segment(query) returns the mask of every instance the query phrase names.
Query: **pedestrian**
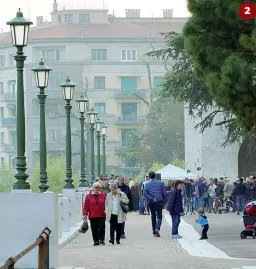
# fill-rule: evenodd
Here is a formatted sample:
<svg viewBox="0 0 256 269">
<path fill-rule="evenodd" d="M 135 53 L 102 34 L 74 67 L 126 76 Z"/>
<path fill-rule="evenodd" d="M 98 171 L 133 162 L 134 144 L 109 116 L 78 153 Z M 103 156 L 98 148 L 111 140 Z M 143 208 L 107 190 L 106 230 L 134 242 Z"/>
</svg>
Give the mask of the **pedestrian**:
<svg viewBox="0 0 256 269">
<path fill-rule="evenodd" d="M 216 185 L 214 184 L 212 180 L 210 180 L 208 190 L 208 213 L 211 213 L 212 209 L 213 200 L 216 195 L 215 188 L 216 190 Z"/>
<path fill-rule="evenodd" d="M 199 208 L 201 209 L 198 209 L 198 217 L 200 218 L 196 219 L 195 218 L 196 223 L 200 224 L 202 228 L 202 235 L 200 239 L 198 240 L 203 240 L 208 239 L 207 233 L 209 229 L 209 226 L 208 219 L 203 208 Z"/>
<path fill-rule="evenodd" d="M 138 183 L 139 182 L 135 181 L 133 186 L 131 188 L 131 193 L 133 205 L 132 208 L 133 206 L 133 211 L 137 212 L 139 209 L 139 188 Z"/>
<path fill-rule="evenodd" d="M 166 203 L 166 200 L 167 194 L 165 186 L 163 182 L 156 179 L 155 176 L 155 172 L 151 171 L 149 174 L 150 181 L 146 184 L 145 183 L 144 194 L 150 209 L 153 234 L 156 237 L 160 237 L 160 231 L 162 220 L 162 212 L 163 208 Z"/>
<path fill-rule="evenodd" d="M 125 193 L 121 192 L 121 191 L 118 187 L 118 182 L 117 180 L 113 180 L 109 182 L 109 187 L 111 191 L 107 196 L 106 201 L 106 217 L 108 222 L 109 220 L 110 224 L 110 238 L 109 243 L 113 244 L 114 246 L 115 238 L 115 232 L 116 234 L 116 244 L 120 244 L 121 233 L 122 227 L 122 223 L 126 221 L 127 217 L 126 218 L 126 213 L 124 213 L 120 204 L 121 203 L 128 205 L 129 201 Z"/>
<path fill-rule="evenodd" d="M 180 222 L 180 214 L 183 213 L 182 200 L 181 192 L 183 183 L 181 180 L 176 180 L 174 186 L 170 192 L 170 193 L 167 205 L 167 209 L 169 212 L 172 218 L 172 239 L 178 239 L 182 238 L 179 234 L 178 230 Z"/>
<path fill-rule="evenodd" d="M 100 183 L 96 182 L 92 185 L 92 190 L 86 197 L 83 209 L 83 217 L 85 221 L 88 217 L 89 218 L 91 226 L 92 235 L 94 243 L 93 245 L 96 246 L 100 245 L 105 245 L 105 221 L 106 217 L 105 208 L 106 195 L 102 192 L 100 190 L 102 187 Z"/>
<path fill-rule="evenodd" d="M 126 195 L 129 200 L 129 211 L 132 212 L 133 210 L 132 205 L 133 207 L 132 200 L 131 190 L 130 187 L 126 184 L 125 177 L 123 176 L 121 176 L 119 180 L 118 188 L 122 191 L 121 192 L 125 193 Z M 126 238 L 125 229 L 125 220 L 122 224 L 121 237 L 121 239 L 125 239 Z"/>
<path fill-rule="evenodd" d="M 144 199 L 144 187 L 143 183 L 145 180 L 145 178 L 143 177 L 141 182 L 139 184 L 139 192 L 140 190 L 139 195 L 140 195 L 139 198 L 139 215 L 145 215 Z"/>
<path fill-rule="evenodd" d="M 237 215 L 238 215 L 244 210 L 246 202 L 245 193 L 246 195 L 246 186 L 243 182 L 243 178 L 241 178 L 240 177 L 239 182 L 236 186 L 236 190 L 237 202 L 236 207 L 237 205 Z"/>
<path fill-rule="evenodd" d="M 144 201 L 143 199 L 144 207 L 144 215 L 150 215 L 150 211 L 149 204 L 148 205 L 147 200 L 145 196 L 144 197 Z M 143 193 L 145 188 L 145 187 L 148 182 L 150 182 L 150 180 L 149 176 L 146 176 L 145 181 L 143 183 Z"/>
</svg>

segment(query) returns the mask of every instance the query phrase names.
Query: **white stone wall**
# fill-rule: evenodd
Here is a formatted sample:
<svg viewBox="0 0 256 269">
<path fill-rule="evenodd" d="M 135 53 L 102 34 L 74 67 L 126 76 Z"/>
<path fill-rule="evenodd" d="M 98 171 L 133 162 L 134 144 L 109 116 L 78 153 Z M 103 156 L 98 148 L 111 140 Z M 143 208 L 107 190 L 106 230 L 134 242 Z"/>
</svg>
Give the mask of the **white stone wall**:
<svg viewBox="0 0 256 269">
<path fill-rule="evenodd" d="M 196 119 L 189 116 L 188 112 L 185 108 L 185 156 L 186 170 L 190 170 L 194 173 L 198 174 L 206 178 L 217 177 L 217 178 L 222 177 L 236 178 L 238 175 L 238 157 L 239 145 L 236 145 L 224 147 L 222 145 L 225 140 L 226 130 L 213 125 L 211 128 L 206 129 L 202 135 L 199 130 L 194 128 L 197 123 L 201 121 L 200 119 Z M 215 122 L 218 122 L 222 120 L 222 116 L 216 116 Z M 201 167 L 201 171 L 197 171 L 196 167 Z"/>
</svg>

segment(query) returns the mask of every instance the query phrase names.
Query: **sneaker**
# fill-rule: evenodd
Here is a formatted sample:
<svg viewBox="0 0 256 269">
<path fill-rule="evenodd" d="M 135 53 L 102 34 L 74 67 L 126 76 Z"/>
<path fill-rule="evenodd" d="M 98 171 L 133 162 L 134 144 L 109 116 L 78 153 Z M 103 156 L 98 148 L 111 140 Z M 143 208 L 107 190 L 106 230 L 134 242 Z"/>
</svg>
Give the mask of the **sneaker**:
<svg viewBox="0 0 256 269">
<path fill-rule="evenodd" d="M 93 246 L 97 246 L 101 244 L 99 242 L 95 242 L 93 245 Z"/>
<path fill-rule="evenodd" d="M 177 239 L 177 235 L 173 235 L 172 234 L 171 239 Z"/>
<path fill-rule="evenodd" d="M 109 240 L 109 243 L 113 245 L 114 245 L 114 240 Z"/>
<path fill-rule="evenodd" d="M 122 234 L 121 239 L 126 239 L 126 237 L 127 236 L 123 235 Z"/>
<path fill-rule="evenodd" d="M 158 230 L 155 230 L 155 233 L 156 237 L 160 237 L 160 234 Z"/>
<path fill-rule="evenodd" d="M 101 245 L 105 245 L 105 241 L 103 240 L 101 241 L 100 242 Z"/>
<path fill-rule="evenodd" d="M 183 238 L 182 237 L 182 235 L 181 237 L 178 233 L 178 235 L 176 235 L 177 239 Z"/>
</svg>

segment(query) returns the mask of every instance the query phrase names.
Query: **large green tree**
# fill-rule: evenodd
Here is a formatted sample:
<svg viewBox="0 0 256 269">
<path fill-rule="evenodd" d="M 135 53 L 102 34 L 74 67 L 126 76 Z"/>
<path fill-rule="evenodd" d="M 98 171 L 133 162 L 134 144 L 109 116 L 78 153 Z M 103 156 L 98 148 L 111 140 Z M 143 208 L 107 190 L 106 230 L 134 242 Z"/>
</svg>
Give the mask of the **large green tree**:
<svg viewBox="0 0 256 269">
<path fill-rule="evenodd" d="M 148 168 L 152 166 L 154 162 L 158 162 L 166 165 L 171 162 L 174 158 L 184 160 L 184 108 L 183 103 L 173 101 L 173 98 L 167 97 L 169 98 L 159 98 L 154 101 L 147 116 L 147 121 L 145 126 L 144 131 L 141 137 L 141 142 L 140 159 L 144 166 Z"/>
<path fill-rule="evenodd" d="M 163 33 L 165 40 L 165 47 L 162 49 L 153 51 L 147 54 L 150 56 L 155 56 L 161 58 L 167 62 L 173 62 L 171 69 L 167 71 L 165 78 L 162 84 L 160 95 L 163 97 L 172 97 L 176 100 L 185 103 L 190 115 L 198 117 L 202 120 L 196 127 L 202 132 L 207 128 L 212 126 L 213 122 L 220 127 L 224 127 L 228 130 L 226 139 L 222 144 L 231 143 L 240 139 L 242 135 L 241 130 L 236 124 L 236 120 L 232 113 L 226 108 L 222 108 L 215 104 L 214 97 L 209 89 L 203 81 L 196 76 L 192 59 L 190 56 L 186 55 L 184 45 L 184 35 L 173 32 L 168 33 Z M 216 123 L 215 117 L 220 114 L 223 116 L 221 121 Z"/>
<path fill-rule="evenodd" d="M 188 8 L 191 15 L 184 27 L 183 32 L 185 48 L 186 53 L 191 57 L 196 75 L 208 88 L 212 97 L 218 106 L 230 112 L 235 115 L 237 124 L 247 132 L 255 133 L 256 119 L 256 92 L 255 75 L 256 45 L 255 41 L 256 33 L 255 20 L 246 21 L 240 18 L 238 12 L 239 6 L 245 1 L 241 0 L 188 0 Z M 256 3 L 254 0 L 250 2 Z"/>
</svg>

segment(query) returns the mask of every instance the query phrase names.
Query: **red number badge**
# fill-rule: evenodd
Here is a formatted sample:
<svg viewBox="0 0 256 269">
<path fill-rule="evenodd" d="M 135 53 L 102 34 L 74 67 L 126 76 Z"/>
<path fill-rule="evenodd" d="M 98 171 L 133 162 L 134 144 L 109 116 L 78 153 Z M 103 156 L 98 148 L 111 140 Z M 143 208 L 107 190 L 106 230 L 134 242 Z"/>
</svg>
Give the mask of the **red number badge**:
<svg viewBox="0 0 256 269">
<path fill-rule="evenodd" d="M 240 17 L 245 20 L 252 20 L 256 15 L 256 7 L 252 4 L 254 3 L 248 2 L 244 2 L 246 3 L 241 4 L 238 11 Z"/>
</svg>

